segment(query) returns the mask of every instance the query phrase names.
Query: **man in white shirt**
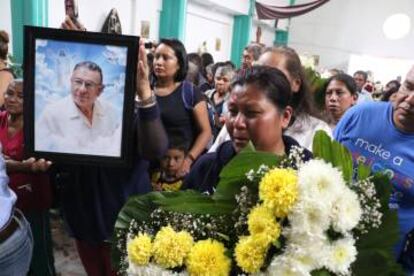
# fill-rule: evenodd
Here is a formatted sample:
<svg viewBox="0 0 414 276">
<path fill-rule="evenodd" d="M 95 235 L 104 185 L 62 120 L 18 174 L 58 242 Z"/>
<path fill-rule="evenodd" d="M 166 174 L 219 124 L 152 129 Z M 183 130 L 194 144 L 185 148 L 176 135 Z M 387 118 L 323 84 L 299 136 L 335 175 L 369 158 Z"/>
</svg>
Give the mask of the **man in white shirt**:
<svg viewBox="0 0 414 276">
<path fill-rule="evenodd" d="M 75 66 L 71 76 L 71 94 L 56 102 L 46 106 L 36 123 L 35 136 L 35 149 L 38 151 L 61 152 L 84 154 L 91 154 L 115 156 L 119 156 L 120 152 L 121 126 L 121 120 L 116 115 L 115 109 L 112 104 L 99 98 L 104 89 L 102 70 L 95 62 L 85 61 L 79 63 Z"/>
</svg>

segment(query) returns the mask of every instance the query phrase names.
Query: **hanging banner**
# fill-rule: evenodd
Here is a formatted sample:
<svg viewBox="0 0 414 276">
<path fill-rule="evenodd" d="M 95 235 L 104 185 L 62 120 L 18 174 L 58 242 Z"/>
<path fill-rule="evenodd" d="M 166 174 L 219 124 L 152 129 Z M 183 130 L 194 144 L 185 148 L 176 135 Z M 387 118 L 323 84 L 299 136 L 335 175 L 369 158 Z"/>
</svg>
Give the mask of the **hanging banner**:
<svg viewBox="0 0 414 276">
<path fill-rule="evenodd" d="M 309 12 L 330 1 L 328 0 L 317 0 L 308 3 L 289 6 L 282 7 L 263 4 L 256 1 L 255 5 L 258 17 L 258 19 L 280 19 L 289 18 L 301 15 Z"/>
</svg>

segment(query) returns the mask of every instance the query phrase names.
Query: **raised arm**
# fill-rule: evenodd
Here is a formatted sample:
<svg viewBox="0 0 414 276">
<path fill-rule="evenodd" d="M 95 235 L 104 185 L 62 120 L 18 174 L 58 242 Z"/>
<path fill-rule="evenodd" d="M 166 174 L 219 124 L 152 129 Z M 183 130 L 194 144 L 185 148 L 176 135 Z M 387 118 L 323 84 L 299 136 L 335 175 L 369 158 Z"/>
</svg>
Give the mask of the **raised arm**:
<svg viewBox="0 0 414 276">
<path fill-rule="evenodd" d="M 149 71 L 146 54 L 143 42 L 141 40 L 140 44 L 137 68 L 137 87 L 136 92 L 138 109 L 137 130 L 137 139 L 138 149 L 141 156 L 147 159 L 161 158 L 167 149 L 168 143 L 168 138 L 160 118 L 160 112 L 156 102 L 156 98 L 150 86 L 149 77 Z"/>
</svg>

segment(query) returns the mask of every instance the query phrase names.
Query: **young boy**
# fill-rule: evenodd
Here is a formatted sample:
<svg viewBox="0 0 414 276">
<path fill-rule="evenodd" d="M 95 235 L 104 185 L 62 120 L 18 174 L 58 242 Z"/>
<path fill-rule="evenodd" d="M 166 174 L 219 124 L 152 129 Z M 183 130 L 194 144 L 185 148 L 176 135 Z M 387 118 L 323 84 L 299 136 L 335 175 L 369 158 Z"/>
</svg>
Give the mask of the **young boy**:
<svg viewBox="0 0 414 276">
<path fill-rule="evenodd" d="M 170 142 L 169 149 L 161 160 L 160 165 L 160 169 L 152 173 L 151 178 L 153 189 L 155 191 L 177 191 L 181 188 L 183 181 L 182 177 L 177 176 L 179 170 L 183 163 L 186 155 L 187 149 L 185 143 L 174 137 L 170 137 Z"/>
</svg>

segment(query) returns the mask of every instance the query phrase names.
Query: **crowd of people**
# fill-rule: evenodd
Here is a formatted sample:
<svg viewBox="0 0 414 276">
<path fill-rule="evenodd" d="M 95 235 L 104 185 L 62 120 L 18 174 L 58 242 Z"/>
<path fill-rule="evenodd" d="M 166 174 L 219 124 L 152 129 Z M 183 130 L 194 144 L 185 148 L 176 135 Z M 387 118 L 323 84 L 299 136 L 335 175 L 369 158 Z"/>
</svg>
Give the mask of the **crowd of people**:
<svg viewBox="0 0 414 276">
<path fill-rule="evenodd" d="M 129 196 L 154 191 L 174 191 L 190 189 L 213 194 L 222 168 L 250 142 L 257 150 L 272 153 L 276 156 L 288 155 L 293 149 L 300 150 L 303 161 L 312 159 L 313 137 L 318 130 L 323 130 L 350 150 L 355 161 L 369 165 L 374 172 L 384 171 L 390 176 L 393 188 L 390 206 L 398 210 L 401 239 L 396 246 L 395 255 L 407 272 L 414 272 L 414 250 L 411 235 L 414 229 L 414 65 L 403 81 L 391 80 L 385 87 L 381 101 L 375 101 L 372 96 L 372 86 L 365 71 L 358 71 L 352 76 L 334 69 L 322 89 L 324 101 L 322 110 L 315 103 L 315 92 L 310 86 L 297 51 L 288 47 L 268 47 L 255 43 L 246 46 L 241 57 L 242 64 L 239 69 L 230 61 L 215 62 L 210 54 L 187 53 L 184 44 L 176 39 L 161 39 L 158 45 L 149 51 L 141 41 L 137 64 L 135 109 L 134 118 L 134 156 L 132 166 L 124 168 L 52 163 L 44 159 L 24 158 L 23 111 L 23 80 L 14 78 L 12 71 L 6 66 L 8 34 L 0 31 L 0 104 L 3 110 L 0 114 L 0 139 L 3 154 L 0 161 L 0 270 L 8 275 L 55 275 L 48 212 L 54 195 L 70 235 L 74 238 L 81 261 L 88 275 L 116 275 L 111 260 L 111 240 L 117 215 Z M 95 102 L 84 102 L 84 95 L 98 97 L 102 89 L 102 76 L 96 64 L 86 62 L 75 66 L 71 78 L 72 93 L 68 95 L 73 111 L 87 117 L 79 123 L 86 129 L 97 128 L 94 115 L 99 107 Z M 83 26 L 67 17 L 62 25 L 64 29 L 83 31 Z M 49 117 L 43 117 L 39 127 L 61 127 Z M 71 135 L 72 129 L 62 129 L 66 135 Z M 65 115 L 57 109 L 55 116 Z M 102 131 L 108 130 L 108 126 L 101 125 Z"/>
</svg>

